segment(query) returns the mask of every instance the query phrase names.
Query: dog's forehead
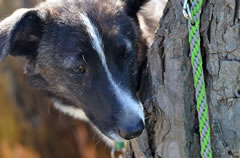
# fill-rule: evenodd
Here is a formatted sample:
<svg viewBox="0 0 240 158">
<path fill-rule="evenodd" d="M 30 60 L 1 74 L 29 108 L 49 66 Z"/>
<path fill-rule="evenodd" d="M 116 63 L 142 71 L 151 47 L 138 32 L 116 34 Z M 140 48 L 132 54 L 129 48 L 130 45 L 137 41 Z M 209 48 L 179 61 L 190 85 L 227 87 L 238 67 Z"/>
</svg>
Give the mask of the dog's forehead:
<svg viewBox="0 0 240 158">
<path fill-rule="evenodd" d="M 52 19 L 49 23 L 48 34 L 46 37 L 53 37 L 46 41 L 52 40 L 48 43 L 52 43 L 53 46 L 62 50 L 58 52 L 72 52 L 70 53 L 79 52 L 83 52 L 96 51 L 95 47 L 93 42 L 100 42 L 101 47 L 108 49 L 108 47 L 116 47 L 124 45 L 127 49 L 132 50 L 132 40 L 127 36 L 129 31 L 131 31 L 131 27 L 127 27 L 126 25 L 130 25 L 131 23 L 127 17 L 121 14 L 116 15 L 114 14 L 106 16 L 90 12 L 82 11 L 82 10 L 71 12 L 70 10 L 66 10 L 55 8 L 54 10 L 52 7 L 51 11 L 53 15 Z"/>
<path fill-rule="evenodd" d="M 126 32 L 126 34 L 130 34 L 132 33 L 128 33 L 130 29 L 131 30 L 129 26 L 131 25 L 133 21 L 128 17 L 123 8 L 124 4 L 122 0 L 107 1 L 105 0 L 87 0 L 75 1 L 71 2 L 73 1 L 67 1 L 58 5 L 53 5 L 48 8 L 51 18 L 59 23 L 65 23 L 69 25 L 76 26 L 83 24 L 83 22 L 80 18 L 80 13 L 87 15 L 87 19 L 88 17 L 93 24 L 97 27 L 102 34 L 113 34 L 119 32 L 119 31 Z"/>
</svg>

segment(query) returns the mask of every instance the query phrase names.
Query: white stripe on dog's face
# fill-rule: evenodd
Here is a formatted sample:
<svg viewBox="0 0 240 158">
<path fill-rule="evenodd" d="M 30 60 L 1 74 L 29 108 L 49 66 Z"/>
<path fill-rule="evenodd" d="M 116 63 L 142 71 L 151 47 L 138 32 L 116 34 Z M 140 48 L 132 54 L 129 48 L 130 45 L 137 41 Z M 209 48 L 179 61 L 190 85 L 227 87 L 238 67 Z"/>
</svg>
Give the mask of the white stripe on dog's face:
<svg viewBox="0 0 240 158">
<path fill-rule="evenodd" d="M 124 119 L 128 119 L 129 116 L 130 118 L 134 114 L 140 117 L 143 121 L 144 123 L 144 116 L 143 112 L 142 105 L 140 102 L 135 100 L 128 91 L 129 90 L 125 90 L 119 85 L 121 84 L 116 83 L 113 78 L 111 73 L 108 68 L 104 52 L 103 43 L 97 28 L 96 28 L 87 16 L 86 14 L 82 13 L 80 13 L 80 17 L 83 23 L 86 27 L 88 33 L 91 39 L 91 42 L 92 46 L 96 51 L 97 52 L 108 78 L 111 84 L 114 94 L 119 102 L 123 107 L 123 109 L 126 115 Z"/>
</svg>

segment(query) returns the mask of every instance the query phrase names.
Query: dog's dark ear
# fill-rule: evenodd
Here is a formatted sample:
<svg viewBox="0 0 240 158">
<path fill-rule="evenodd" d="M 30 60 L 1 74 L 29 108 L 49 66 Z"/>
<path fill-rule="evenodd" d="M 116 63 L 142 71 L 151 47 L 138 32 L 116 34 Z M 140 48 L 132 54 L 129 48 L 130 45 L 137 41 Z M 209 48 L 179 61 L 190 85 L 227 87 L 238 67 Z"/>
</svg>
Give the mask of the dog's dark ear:
<svg viewBox="0 0 240 158">
<path fill-rule="evenodd" d="M 12 14 L 12 15 L 0 22 L 0 61 L 4 59 L 8 54 L 10 54 L 14 56 L 19 56 L 34 57 L 36 54 L 39 42 L 40 42 L 45 24 L 45 20 L 47 15 L 46 12 L 37 10 L 38 9 L 20 9 L 16 11 Z"/>
<path fill-rule="evenodd" d="M 127 13 L 129 16 L 135 18 L 133 19 L 137 18 L 137 14 L 139 10 L 140 10 L 143 5 L 150 1 L 151 0 L 123 0 L 123 1 L 125 4 L 125 9 Z"/>
</svg>

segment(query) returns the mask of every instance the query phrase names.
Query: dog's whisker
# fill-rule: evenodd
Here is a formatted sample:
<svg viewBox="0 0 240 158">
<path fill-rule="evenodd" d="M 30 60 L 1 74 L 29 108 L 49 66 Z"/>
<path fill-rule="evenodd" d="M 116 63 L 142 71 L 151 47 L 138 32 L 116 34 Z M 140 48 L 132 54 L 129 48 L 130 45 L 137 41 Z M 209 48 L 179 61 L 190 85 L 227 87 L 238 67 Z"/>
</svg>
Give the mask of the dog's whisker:
<svg viewBox="0 0 240 158">
<path fill-rule="evenodd" d="M 94 146 L 95 150 L 97 147 L 97 145 L 100 145 L 98 144 L 102 142 L 102 141 L 99 137 Z"/>
<path fill-rule="evenodd" d="M 97 135 L 98 134 L 94 133 L 94 138 L 93 136 L 92 141 L 94 141 Z"/>
<path fill-rule="evenodd" d="M 146 120 L 152 117 L 150 116 L 146 117 L 145 116 L 145 120 Z"/>
</svg>

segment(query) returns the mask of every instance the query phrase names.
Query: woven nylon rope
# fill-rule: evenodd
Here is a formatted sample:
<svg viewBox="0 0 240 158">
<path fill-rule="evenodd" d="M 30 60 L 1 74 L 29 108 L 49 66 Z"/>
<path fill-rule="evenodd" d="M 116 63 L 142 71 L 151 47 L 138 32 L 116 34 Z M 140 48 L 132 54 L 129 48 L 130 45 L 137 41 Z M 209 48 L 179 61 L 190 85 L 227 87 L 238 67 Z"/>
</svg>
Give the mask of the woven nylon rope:
<svg viewBox="0 0 240 158">
<path fill-rule="evenodd" d="M 200 17 L 202 4 L 202 0 L 190 0 L 191 4 L 190 10 L 192 19 L 188 18 L 189 36 L 190 47 L 192 56 L 191 57 L 191 61 L 193 69 L 194 82 L 195 92 L 197 103 L 197 107 L 199 123 L 200 138 L 201 144 L 201 154 L 202 158 L 212 158 L 211 142 L 210 137 L 210 130 L 208 112 L 208 107 L 205 88 L 205 84 L 203 71 L 202 64 L 202 58 L 200 48 L 200 34 L 199 30 L 200 24 Z"/>
</svg>

